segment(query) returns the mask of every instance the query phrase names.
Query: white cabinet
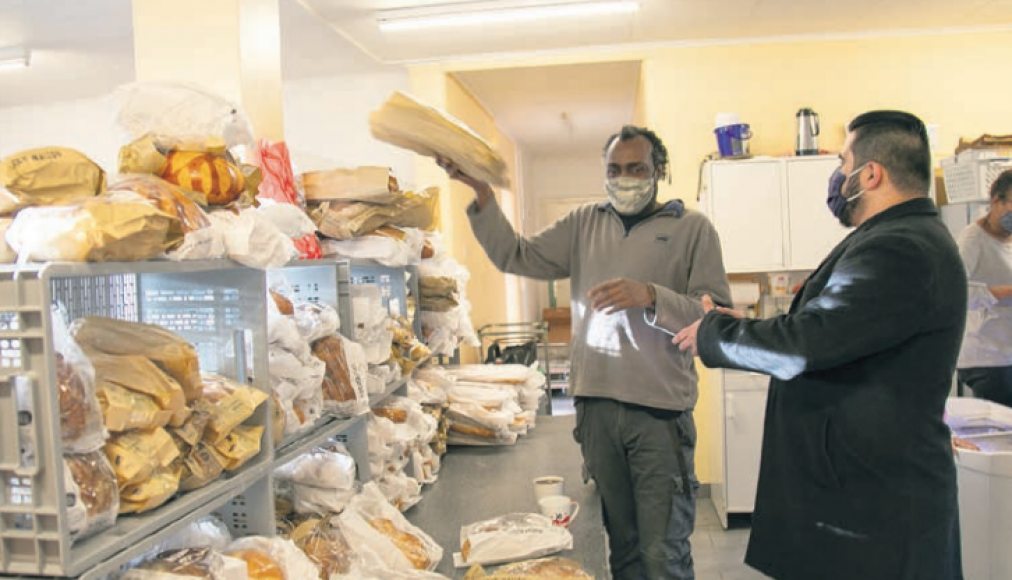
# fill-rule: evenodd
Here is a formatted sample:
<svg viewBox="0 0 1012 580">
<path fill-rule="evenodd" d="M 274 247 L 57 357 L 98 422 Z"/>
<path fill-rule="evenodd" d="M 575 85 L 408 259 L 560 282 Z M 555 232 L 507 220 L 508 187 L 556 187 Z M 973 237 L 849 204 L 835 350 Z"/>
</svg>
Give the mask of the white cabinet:
<svg viewBox="0 0 1012 580">
<path fill-rule="evenodd" d="M 825 203 L 829 177 L 840 162 L 836 156 L 811 156 L 788 158 L 763 158 L 739 161 L 717 161 L 709 163 L 705 175 L 708 179 L 703 205 L 720 236 L 726 271 L 731 272 L 761 272 L 791 270 L 813 270 L 847 232 L 829 212 Z"/>
<path fill-rule="evenodd" d="M 720 372 L 720 393 L 717 406 L 718 428 L 717 447 L 719 468 L 716 480 L 711 487 L 711 500 L 724 527 L 728 527 L 728 514 L 735 513 L 747 514 L 753 512 L 759 471 L 762 438 L 769 379 L 766 375 L 740 371 L 726 370 Z"/>
<path fill-rule="evenodd" d="M 781 234 L 783 217 L 783 207 L 780 162 L 775 160 L 741 163 L 723 162 L 714 163 L 711 178 L 711 190 L 721 194 L 712 196 L 709 214 L 720 237 L 726 271 L 756 270 L 761 271 L 785 269 L 783 238 Z"/>
</svg>

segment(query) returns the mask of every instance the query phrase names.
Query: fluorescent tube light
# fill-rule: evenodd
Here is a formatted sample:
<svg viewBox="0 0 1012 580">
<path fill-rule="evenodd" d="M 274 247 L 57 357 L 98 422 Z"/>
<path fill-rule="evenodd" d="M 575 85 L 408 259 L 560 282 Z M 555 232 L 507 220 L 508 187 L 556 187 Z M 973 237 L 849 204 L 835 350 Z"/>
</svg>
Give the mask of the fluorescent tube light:
<svg viewBox="0 0 1012 580">
<path fill-rule="evenodd" d="M 17 69 L 28 68 L 30 60 L 30 52 L 26 49 L 22 47 L 9 47 L 7 48 L 0 48 L 0 70 Z"/>
<path fill-rule="evenodd" d="M 487 24 L 518 23 L 549 19 L 628 14 L 638 11 L 640 2 L 633 0 L 599 0 L 594 1 L 545 4 L 534 4 L 523 6 L 511 6 L 500 4 L 496 7 L 486 5 L 482 9 L 476 6 L 472 9 L 441 12 L 412 13 L 403 11 L 379 13 L 376 20 L 381 31 L 408 31 L 432 28 L 472 26 Z"/>
</svg>

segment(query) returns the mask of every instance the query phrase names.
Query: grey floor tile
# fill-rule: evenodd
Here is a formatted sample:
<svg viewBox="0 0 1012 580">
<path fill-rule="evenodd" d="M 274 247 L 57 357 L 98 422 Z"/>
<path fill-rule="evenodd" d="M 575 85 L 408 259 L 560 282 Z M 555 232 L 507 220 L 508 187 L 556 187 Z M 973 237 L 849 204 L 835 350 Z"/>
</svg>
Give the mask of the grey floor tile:
<svg viewBox="0 0 1012 580">
<path fill-rule="evenodd" d="M 750 529 L 740 529 L 724 530 L 711 530 L 707 531 L 712 543 L 715 547 L 738 547 L 747 545 L 750 534 Z"/>
<path fill-rule="evenodd" d="M 741 570 L 721 572 L 721 580 L 767 580 L 769 577 L 746 566 Z"/>
</svg>

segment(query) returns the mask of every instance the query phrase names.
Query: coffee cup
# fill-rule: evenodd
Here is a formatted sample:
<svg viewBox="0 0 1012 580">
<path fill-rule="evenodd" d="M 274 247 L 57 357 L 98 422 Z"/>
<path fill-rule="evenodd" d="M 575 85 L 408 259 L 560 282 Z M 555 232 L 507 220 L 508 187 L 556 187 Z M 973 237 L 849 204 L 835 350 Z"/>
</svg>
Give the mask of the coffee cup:
<svg viewBox="0 0 1012 580">
<path fill-rule="evenodd" d="M 558 496 L 564 494 L 564 478 L 560 476 L 541 476 L 533 480 L 535 495 L 537 500 L 550 496 Z"/>
<path fill-rule="evenodd" d="M 552 520 L 553 525 L 567 527 L 577 517 L 579 510 L 579 504 L 568 496 L 558 495 L 554 495 L 545 497 L 539 500 L 539 506 L 542 514 Z"/>
</svg>

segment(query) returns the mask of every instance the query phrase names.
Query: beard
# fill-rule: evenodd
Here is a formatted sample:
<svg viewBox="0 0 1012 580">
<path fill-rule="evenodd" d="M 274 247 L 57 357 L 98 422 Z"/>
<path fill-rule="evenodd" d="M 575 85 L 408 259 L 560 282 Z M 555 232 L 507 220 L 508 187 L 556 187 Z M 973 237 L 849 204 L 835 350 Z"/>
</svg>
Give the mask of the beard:
<svg viewBox="0 0 1012 580">
<path fill-rule="evenodd" d="M 854 216 L 865 195 L 860 195 L 859 182 L 856 180 L 851 181 L 849 179 L 844 192 L 842 192 L 847 201 L 843 211 L 837 220 L 846 228 L 850 228 L 854 226 Z"/>
</svg>

